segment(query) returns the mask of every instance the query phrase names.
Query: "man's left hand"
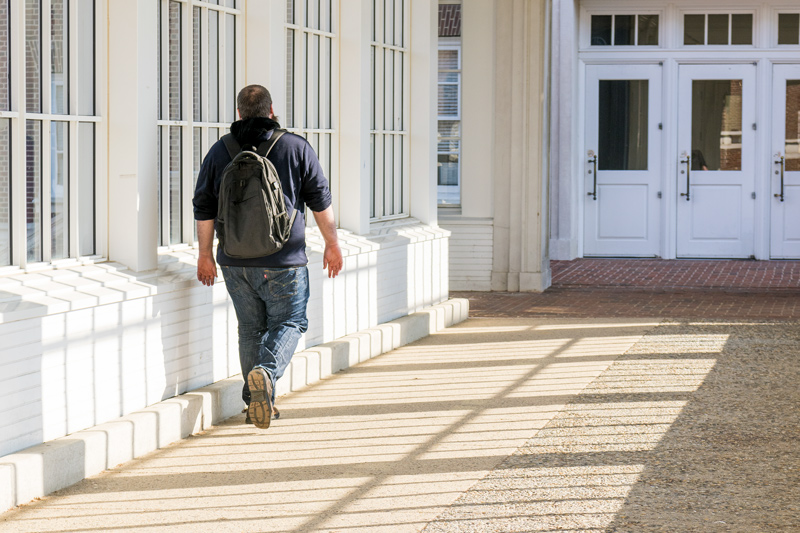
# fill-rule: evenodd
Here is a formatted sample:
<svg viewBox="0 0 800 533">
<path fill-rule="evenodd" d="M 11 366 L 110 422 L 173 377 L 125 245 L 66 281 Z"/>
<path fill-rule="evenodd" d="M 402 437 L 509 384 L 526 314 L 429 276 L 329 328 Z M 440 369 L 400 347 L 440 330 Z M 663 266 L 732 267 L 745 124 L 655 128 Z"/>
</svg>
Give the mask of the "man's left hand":
<svg viewBox="0 0 800 533">
<path fill-rule="evenodd" d="M 343 258 L 341 250 L 338 244 L 334 244 L 330 245 L 326 245 L 325 248 L 323 258 L 323 269 L 328 268 L 328 278 L 335 278 L 343 268 Z"/>
</svg>

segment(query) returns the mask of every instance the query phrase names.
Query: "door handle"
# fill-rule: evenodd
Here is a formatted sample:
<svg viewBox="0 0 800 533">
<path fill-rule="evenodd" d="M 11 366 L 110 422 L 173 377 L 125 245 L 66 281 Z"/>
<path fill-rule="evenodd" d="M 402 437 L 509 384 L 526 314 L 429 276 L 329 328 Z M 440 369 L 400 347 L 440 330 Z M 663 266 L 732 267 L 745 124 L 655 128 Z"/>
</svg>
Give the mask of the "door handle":
<svg viewBox="0 0 800 533">
<path fill-rule="evenodd" d="M 680 196 L 685 197 L 687 201 L 690 201 L 690 180 L 691 160 L 691 156 L 686 154 L 686 158 L 679 161 L 686 164 L 686 193 L 680 193 Z"/>
<path fill-rule="evenodd" d="M 785 157 L 781 156 L 779 160 L 775 161 L 775 164 L 780 164 L 780 194 L 774 194 L 774 197 L 779 198 L 781 202 L 784 202 L 784 185 L 785 163 Z"/>
<path fill-rule="evenodd" d="M 586 194 L 589 196 L 593 196 L 592 197 L 595 202 L 597 199 L 597 155 L 592 153 L 592 158 L 588 162 L 593 164 L 593 191 Z"/>
</svg>

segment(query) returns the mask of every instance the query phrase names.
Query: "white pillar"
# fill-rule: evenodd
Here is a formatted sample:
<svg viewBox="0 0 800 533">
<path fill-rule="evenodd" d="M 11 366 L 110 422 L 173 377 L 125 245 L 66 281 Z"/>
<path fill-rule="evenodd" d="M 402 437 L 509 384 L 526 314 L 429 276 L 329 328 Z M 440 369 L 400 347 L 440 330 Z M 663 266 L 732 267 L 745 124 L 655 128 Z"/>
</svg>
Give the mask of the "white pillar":
<svg viewBox="0 0 800 533">
<path fill-rule="evenodd" d="M 157 3 L 151 0 L 127 0 L 108 2 L 109 76 L 108 102 L 109 204 L 109 260 L 121 262 L 136 272 L 157 267 L 158 219 L 157 182 L 157 73 L 158 55 L 156 34 L 157 28 Z"/>
<path fill-rule="evenodd" d="M 370 77 L 371 73 L 370 48 L 372 37 L 372 0 L 341 0 L 340 5 L 340 46 L 339 135 L 339 192 L 339 226 L 358 234 L 368 234 L 370 225 L 370 100 Z"/>
<path fill-rule="evenodd" d="M 491 289 L 502 291 L 542 291 L 551 283 L 547 245 L 547 142 L 545 133 L 548 127 L 547 56 L 548 0 L 498 0 L 497 19 L 497 45 L 495 58 L 497 66 L 497 82 L 495 106 L 495 145 L 494 254 Z"/>
<path fill-rule="evenodd" d="M 410 91 L 410 122 L 409 126 L 410 146 L 410 166 L 409 170 L 410 200 L 410 215 L 424 223 L 436 225 L 437 221 L 437 192 L 436 173 L 437 151 L 437 122 L 438 104 L 437 100 L 438 52 L 438 2 L 434 0 L 411 0 Z"/>
</svg>

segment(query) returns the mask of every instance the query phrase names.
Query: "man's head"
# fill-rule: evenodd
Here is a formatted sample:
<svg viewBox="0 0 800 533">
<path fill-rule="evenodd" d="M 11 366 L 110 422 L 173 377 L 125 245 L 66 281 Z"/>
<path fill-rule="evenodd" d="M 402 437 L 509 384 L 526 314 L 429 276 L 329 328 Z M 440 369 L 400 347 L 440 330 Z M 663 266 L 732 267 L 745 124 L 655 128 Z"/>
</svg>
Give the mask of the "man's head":
<svg viewBox="0 0 800 533">
<path fill-rule="evenodd" d="M 239 114 L 241 119 L 245 119 L 258 117 L 273 118 L 272 107 L 272 99 L 268 90 L 264 87 L 260 85 L 250 85 L 243 88 L 238 94 L 237 103 Z"/>
</svg>

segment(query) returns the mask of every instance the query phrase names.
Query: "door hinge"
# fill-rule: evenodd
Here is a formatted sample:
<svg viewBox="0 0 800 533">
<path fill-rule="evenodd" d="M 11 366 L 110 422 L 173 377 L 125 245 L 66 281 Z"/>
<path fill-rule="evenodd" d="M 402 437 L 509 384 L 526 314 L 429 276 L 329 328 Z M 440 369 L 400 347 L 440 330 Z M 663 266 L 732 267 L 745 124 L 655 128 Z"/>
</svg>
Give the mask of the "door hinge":
<svg viewBox="0 0 800 533">
<path fill-rule="evenodd" d="M 751 194 L 751 198 L 754 199 L 756 199 L 756 192 L 752 192 Z"/>
</svg>

